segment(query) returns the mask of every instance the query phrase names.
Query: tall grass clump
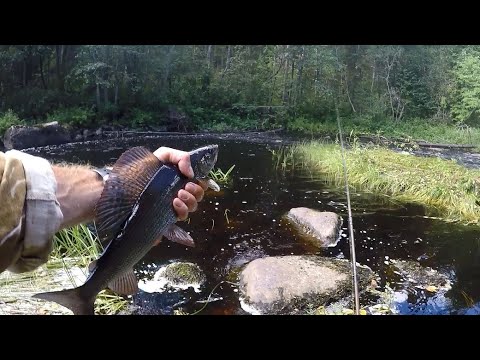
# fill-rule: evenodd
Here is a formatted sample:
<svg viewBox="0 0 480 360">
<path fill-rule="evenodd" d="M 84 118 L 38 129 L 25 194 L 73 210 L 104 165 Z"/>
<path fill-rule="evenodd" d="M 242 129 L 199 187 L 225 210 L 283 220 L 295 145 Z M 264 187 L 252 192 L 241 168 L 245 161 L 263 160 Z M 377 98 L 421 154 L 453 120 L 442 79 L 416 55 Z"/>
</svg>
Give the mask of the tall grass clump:
<svg viewBox="0 0 480 360">
<path fill-rule="evenodd" d="M 17 274 L 6 271 L 0 275 L 0 303 L 4 302 L 9 304 L 0 307 L 0 314 L 13 314 L 50 313 L 56 313 L 67 314 L 66 309 L 49 301 L 43 309 L 38 307 L 37 300 L 32 298 L 33 294 L 77 287 L 83 284 L 88 274 L 88 265 L 99 257 L 102 252 L 102 246 L 86 225 L 79 225 L 60 231 L 54 238 L 53 248 L 48 262 L 35 271 Z M 95 300 L 95 314 L 116 314 L 128 304 L 127 300 L 107 290 L 102 290 Z"/>
<path fill-rule="evenodd" d="M 355 189 L 389 196 L 394 200 L 424 205 L 428 215 L 441 217 L 449 221 L 457 221 L 465 223 L 478 223 L 480 218 L 480 208 L 478 204 L 480 191 L 480 171 L 468 169 L 457 164 L 452 160 L 446 160 L 434 157 L 430 158 L 419 157 L 405 153 L 400 153 L 378 147 L 362 147 L 354 145 L 351 149 L 347 150 L 345 155 L 348 172 L 349 185 Z M 344 186 L 343 171 L 341 157 L 341 148 L 335 144 L 323 144 L 316 142 L 294 145 L 291 150 L 302 165 L 319 174 L 327 180 L 339 186 Z"/>
<path fill-rule="evenodd" d="M 235 167 L 235 165 L 233 165 L 225 172 L 219 168 L 211 170 L 209 173 L 209 177 L 213 179 L 215 182 L 224 184 L 228 183 L 232 180 L 231 179 L 230 175 L 233 170 Z"/>
<path fill-rule="evenodd" d="M 75 278 L 71 272 L 72 266 L 77 266 L 83 270 L 85 276 L 88 276 L 88 265 L 99 257 L 103 250 L 102 245 L 86 225 L 81 224 L 61 231 L 54 237 L 54 248 L 51 254 L 51 258 L 46 267 L 53 268 L 61 267 L 68 277 L 73 288 L 82 285 Z M 116 314 L 126 306 L 128 302 L 124 298 L 113 293 L 107 290 L 103 290 L 98 295 L 95 304 L 95 312 L 99 314 Z"/>
</svg>

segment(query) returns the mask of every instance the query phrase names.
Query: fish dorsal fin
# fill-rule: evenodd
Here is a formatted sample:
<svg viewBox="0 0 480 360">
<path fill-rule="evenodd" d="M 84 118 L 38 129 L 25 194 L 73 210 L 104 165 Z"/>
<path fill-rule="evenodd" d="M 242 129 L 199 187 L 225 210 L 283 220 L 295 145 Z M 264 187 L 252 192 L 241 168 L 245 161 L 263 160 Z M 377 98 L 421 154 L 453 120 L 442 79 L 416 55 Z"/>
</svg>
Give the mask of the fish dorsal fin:
<svg viewBox="0 0 480 360">
<path fill-rule="evenodd" d="M 106 183 L 101 196 L 96 205 L 95 212 L 95 218 L 98 235 L 102 243 L 109 242 L 113 237 L 117 233 L 121 230 L 122 226 L 132 211 L 133 207 L 150 181 L 163 164 L 156 156 L 144 147 L 135 147 L 123 153 L 116 162 Z"/>
</svg>

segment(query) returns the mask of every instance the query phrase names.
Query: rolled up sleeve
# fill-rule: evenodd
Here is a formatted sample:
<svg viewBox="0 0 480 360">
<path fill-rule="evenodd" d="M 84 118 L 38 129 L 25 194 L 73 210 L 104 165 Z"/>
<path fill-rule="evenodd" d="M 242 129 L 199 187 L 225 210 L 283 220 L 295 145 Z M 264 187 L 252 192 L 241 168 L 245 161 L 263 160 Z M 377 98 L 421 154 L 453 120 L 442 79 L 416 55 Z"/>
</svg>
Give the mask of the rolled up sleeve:
<svg viewBox="0 0 480 360">
<path fill-rule="evenodd" d="M 24 200 L 21 212 L 21 227 L 16 246 L 21 249 L 11 257 L 12 263 L 6 268 L 12 272 L 18 273 L 31 271 L 46 263 L 53 246 L 53 237 L 60 228 L 63 219 L 63 215 L 56 197 L 57 183 L 51 165 L 47 160 L 15 150 L 11 150 L 4 154 L 7 161 L 19 161 L 23 167 L 25 188 Z M 15 214 L 18 216 L 18 209 Z M 0 255 L 2 250 L 0 247 Z"/>
<path fill-rule="evenodd" d="M 23 240 L 25 225 L 25 216 L 24 207 L 26 196 L 26 181 L 24 169 L 21 160 L 5 156 L 5 154 L 0 152 L 0 271 L 1 273 L 20 258 L 23 245 Z"/>
</svg>

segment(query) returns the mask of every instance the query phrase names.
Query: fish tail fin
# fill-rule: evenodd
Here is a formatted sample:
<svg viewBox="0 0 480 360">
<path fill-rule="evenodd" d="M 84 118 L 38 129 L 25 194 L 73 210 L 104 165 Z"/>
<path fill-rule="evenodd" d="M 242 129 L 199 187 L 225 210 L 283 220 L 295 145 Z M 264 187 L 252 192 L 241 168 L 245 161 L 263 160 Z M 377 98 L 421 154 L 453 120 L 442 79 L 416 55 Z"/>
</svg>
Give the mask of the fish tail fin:
<svg viewBox="0 0 480 360">
<path fill-rule="evenodd" d="M 35 298 L 40 299 L 48 301 L 55 302 L 73 311 L 74 315 L 94 315 L 94 305 L 95 297 L 90 299 L 85 299 L 81 297 L 79 288 L 70 289 L 61 291 L 39 293 L 32 296 Z"/>
</svg>

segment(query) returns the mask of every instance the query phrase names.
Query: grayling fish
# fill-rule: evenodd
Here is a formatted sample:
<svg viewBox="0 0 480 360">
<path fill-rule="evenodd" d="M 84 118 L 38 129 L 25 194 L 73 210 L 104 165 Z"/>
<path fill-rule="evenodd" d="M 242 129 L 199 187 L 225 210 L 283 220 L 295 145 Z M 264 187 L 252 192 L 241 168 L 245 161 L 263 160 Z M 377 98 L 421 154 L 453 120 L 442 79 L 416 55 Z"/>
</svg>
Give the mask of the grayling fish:
<svg viewBox="0 0 480 360">
<path fill-rule="evenodd" d="M 133 266 L 145 256 L 157 239 L 163 236 L 175 242 L 188 246 L 194 246 L 193 240 L 189 234 L 174 224 L 177 220 L 172 203 L 178 192 L 182 188 L 190 181 L 174 165 L 161 163 L 155 155 L 143 147 L 135 147 L 122 154 L 115 164 L 107 181 L 101 197 L 96 206 L 96 222 L 99 239 L 108 244 L 101 257 L 90 266 L 90 273 L 84 284 L 73 289 L 35 294 L 33 297 L 55 302 L 68 308 L 76 314 L 94 314 L 94 304 L 97 294 L 107 287 L 120 294 L 135 294 L 138 290 L 138 281 L 133 271 Z M 210 145 L 189 152 L 195 180 L 206 179 L 216 162 L 218 153 L 218 145 Z M 208 181 L 208 186 L 218 191 L 218 184 Z"/>
</svg>

